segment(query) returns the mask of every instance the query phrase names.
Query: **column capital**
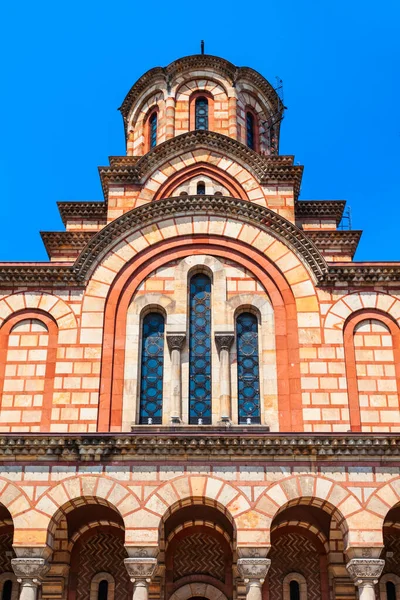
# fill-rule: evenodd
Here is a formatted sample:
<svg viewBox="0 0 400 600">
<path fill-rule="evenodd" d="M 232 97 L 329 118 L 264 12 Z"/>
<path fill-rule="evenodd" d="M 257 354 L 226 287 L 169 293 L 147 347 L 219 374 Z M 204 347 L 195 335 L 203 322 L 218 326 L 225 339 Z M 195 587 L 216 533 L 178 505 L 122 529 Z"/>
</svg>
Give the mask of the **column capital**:
<svg viewBox="0 0 400 600">
<path fill-rule="evenodd" d="M 124 559 L 124 564 L 127 570 L 129 576 L 132 582 L 136 582 L 141 581 L 144 583 L 150 583 L 151 579 L 153 576 L 157 566 L 157 559 L 152 557 L 140 556 L 142 557 L 136 557 L 128 558 Z"/>
<path fill-rule="evenodd" d="M 32 584 L 39 585 L 41 579 L 43 579 L 49 570 L 51 568 L 44 558 L 30 558 L 13 558 L 11 561 L 12 568 L 19 582 L 23 582 L 25 580 L 29 580 Z"/>
<path fill-rule="evenodd" d="M 368 558 L 352 558 L 346 565 L 347 570 L 355 585 L 361 587 L 368 585 L 375 585 L 378 581 L 384 567 L 385 563 L 384 559 L 366 557 Z"/>
<path fill-rule="evenodd" d="M 252 582 L 256 582 L 261 585 L 264 581 L 270 566 L 271 560 L 267 558 L 255 557 L 250 557 L 248 558 L 239 558 L 237 562 L 237 566 L 239 574 L 244 580 L 247 583 Z"/>
<path fill-rule="evenodd" d="M 225 350 L 229 350 L 235 338 L 234 333 L 220 333 L 216 332 L 215 335 L 215 341 L 218 351 Z"/>
<path fill-rule="evenodd" d="M 181 350 L 183 345 L 186 338 L 186 334 L 184 333 L 168 333 L 167 331 L 167 342 L 169 350 L 171 351 L 175 349 L 177 350 Z"/>
</svg>

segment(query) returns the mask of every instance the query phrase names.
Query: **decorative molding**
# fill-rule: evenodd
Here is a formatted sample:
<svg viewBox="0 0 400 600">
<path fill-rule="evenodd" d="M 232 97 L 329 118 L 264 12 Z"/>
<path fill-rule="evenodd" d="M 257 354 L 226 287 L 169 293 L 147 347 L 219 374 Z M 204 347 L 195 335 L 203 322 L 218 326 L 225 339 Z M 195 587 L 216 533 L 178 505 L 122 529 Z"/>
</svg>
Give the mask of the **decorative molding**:
<svg viewBox="0 0 400 600">
<path fill-rule="evenodd" d="M 39 584 L 40 580 L 45 577 L 51 566 L 42 558 L 12 558 L 11 563 L 14 572 L 19 581 L 29 579 L 34 583 Z"/>
<path fill-rule="evenodd" d="M 235 139 L 216 132 L 199 130 L 188 132 L 174 137 L 156 146 L 149 152 L 137 160 L 126 160 L 125 156 L 121 160 L 114 156 L 109 166 L 100 166 L 99 170 L 104 196 L 107 200 L 109 184 L 119 185 L 141 185 L 148 175 L 176 155 L 181 155 L 199 148 L 214 150 L 223 155 L 232 157 L 245 166 L 262 185 L 282 183 L 293 185 L 296 199 L 299 193 L 303 170 L 303 166 L 293 165 L 293 156 L 281 156 L 261 155 Z"/>
<path fill-rule="evenodd" d="M 356 586 L 373 585 L 377 583 L 385 565 L 385 560 L 377 558 L 353 558 L 345 565 L 350 576 L 353 580 Z"/>
<path fill-rule="evenodd" d="M 83 218 L 93 220 L 104 220 L 106 223 L 107 215 L 107 204 L 103 201 L 96 201 L 92 202 L 88 201 L 80 201 L 75 202 L 57 202 L 60 215 L 64 225 L 66 225 L 69 220 Z"/>
<path fill-rule="evenodd" d="M 176 333 L 170 333 L 166 332 L 168 333 L 166 334 L 168 347 L 170 351 L 175 350 L 173 349 L 181 350 L 182 347 L 186 338 L 186 334 L 184 333 L 180 334 Z"/>
<path fill-rule="evenodd" d="M 143 557 L 132 557 L 124 559 L 124 564 L 130 578 L 133 582 L 137 580 L 145 580 L 148 584 L 155 573 L 157 566 L 157 560 L 156 558 L 141 556 Z"/>
<path fill-rule="evenodd" d="M 229 350 L 235 338 L 235 337 L 234 333 L 220 333 L 216 332 L 215 335 L 215 341 L 217 348 L 219 352 L 222 350 Z"/>
<path fill-rule="evenodd" d="M 41 237 L 49 257 L 51 258 L 54 253 L 58 251 L 60 256 L 68 256 L 72 254 L 74 256 L 81 251 L 95 234 L 95 231 L 82 231 L 78 230 L 76 231 L 62 231 L 58 232 L 50 231 L 44 231 L 40 232 Z"/>
<path fill-rule="evenodd" d="M 0 459 L 3 463 L 48 460 L 57 463 L 96 461 L 109 462 L 121 460 L 130 460 L 135 461 L 149 458 L 185 461 L 202 457 L 209 460 L 231 461 L 233 454 L 238 462 L 245 461 L 252 457 L 267 461 L 281 462 L 318 460 L 322 462 L 339 461 L 342 463 L 358 461 L 375 462 L 381 464 L 400 459 L 400 434 L 312 434 L 271 433 L 263 426 L 232 426 L 228 429 L 225 427 L 180 425 L 178 432 L 173 426 L 135 426 L 131 433 L 121 434 L 59 434 L 55 435 L 15 434 L 2 434 L 0 441 Z"/>
<path fill-rule="evenodd" d="M 295 214 L 296 218 L 301 219 L 329 218 L 335 220 L 337 225 L 341 221 L 346 203 L 344 200 L 325 200 L 321 201 L 313 200 L 303 200 L 295 202 Z"/>
<path fill-rule="evenodd" d="M 265 579 L 271 564 L 271 560 L 267 558 L 254 557 L 256 558 L 239 558 L 237 561 L 237 568 L 240 576 L 247 582 L 252 580 L 256 580 L 262 583 Z"/>
<path fill-rule="evenodd" d="M 360 230 L 337 230 L 329 231 L 325 230 L 315 231 L 304 230 L 305 234 L 310 238 L 318 249 L 322 252 L 332 250 L 336 253 L 345 253 L 349 254 L 353 257 L 357 249 L 362 233 Z"/>
</svg>

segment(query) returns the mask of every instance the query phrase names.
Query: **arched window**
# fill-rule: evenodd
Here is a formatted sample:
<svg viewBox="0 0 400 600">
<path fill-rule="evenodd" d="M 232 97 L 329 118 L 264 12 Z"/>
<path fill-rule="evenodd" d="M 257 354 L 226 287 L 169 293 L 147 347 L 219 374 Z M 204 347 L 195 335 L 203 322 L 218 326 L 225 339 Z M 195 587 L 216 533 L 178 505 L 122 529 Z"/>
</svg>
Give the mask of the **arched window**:
<svg viewBox="0 0 400 600">
<path fill-rule="evenodd" d="M 255 122 L 253 114 L 249 111 L 246 114 L 246 136 L 247 146 L 252 149 L 254 150 L 255 148 Z"/>
<path fill-rule="evenodd" d="M 201 97 L 196 98 L 195 103 L 195 130 L 208 130 L 208 101 L 206 97 L 201 96 Z"/>
<path fill-rule="evenodd" d="M 100 581 L 98 589 L 98 599 L 96 600 L 108 600 L 108 581 L 104 579 Z"/>
<path fill-rule="evenodd" d="M 2 599 L 0 600 L 11 600 L 12 596 L 12 593 L 13 583 L 11 579 L 9 579 L 4 582 L 3 586 L 2 595 Z"/>
<path fill-rule="evenodd" d="M 297 580 L 292 580 L 289 585 L 290 593 L 290 600 L 300 600 L 300 586 Z"/>
<path fill-rule="evenodd" d="M 386 599 L 389 600 L 396 600 L 396 587 L 393 581 L 387 581 L 386 584 Z"/>
<path fill-rule="evenodd" d="M 237 360 L 238 382 L 239 424 L 256 424 L 260 423 L 260 394 L 259 371 L 258 330 L 258 322 L 256 316 L 247 312 L 239 314 L 236 321 L 237 337 Z"/>
<path fill-rule="evenodd" d="M 157 144 L 157 123 L 158 119 L 157 112 L 155 111 L 150 115 L 149 120 L 149 147 L 150 149 L 156 146 Z"/>
<path fill-rule="evenodd" d="M 154 312 L 146 315 L 143 320 L 142 335 L 141 370 L 140 395 L 140 424 L 162 424 L 162 418 L 163 367 L 164 357 L 164 317 L 159 313 Z"/>
<path fill-rule="evenodd" d="M 189 424 L 211 424 L 211 279 L 203 273 L 193 275 L 190 281 L 190 290 L 189 307 L 190 313 L 189 326 Z"/>
<path fill-rule="evenodd" d="M 200 195 L 205 195 L 206 191 L 205 185 L 204 182 L 198 182 L 197 187 L 197 194 Z"/>
</svg>

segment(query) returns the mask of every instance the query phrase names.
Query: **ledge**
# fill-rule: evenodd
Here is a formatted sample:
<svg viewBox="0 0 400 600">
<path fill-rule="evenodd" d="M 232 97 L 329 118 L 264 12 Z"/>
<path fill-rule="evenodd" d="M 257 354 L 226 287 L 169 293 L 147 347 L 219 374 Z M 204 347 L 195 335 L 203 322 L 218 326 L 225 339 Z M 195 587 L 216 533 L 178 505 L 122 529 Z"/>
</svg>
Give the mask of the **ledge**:
<svg viewBox="0 0 400 600">
<path fill-rule="evenodd" d="M 249 461 L 249 459 L 272 461 L 307 461 L 311 460 L 341 462 L 350 461 L 387 462 L 400 460 L 400 434 L 328 434 L 270 433 L 263 427 L 232 427 L 228 429 L 212 427 L 152 427 L 145 426 L 135 428 L 131 433 L 63 434 L 3 434 L 0 438 L 0 463 L 37 461 L 64 462 L 162 461 L 213 460 L 234 462 Z"/>
</svg>

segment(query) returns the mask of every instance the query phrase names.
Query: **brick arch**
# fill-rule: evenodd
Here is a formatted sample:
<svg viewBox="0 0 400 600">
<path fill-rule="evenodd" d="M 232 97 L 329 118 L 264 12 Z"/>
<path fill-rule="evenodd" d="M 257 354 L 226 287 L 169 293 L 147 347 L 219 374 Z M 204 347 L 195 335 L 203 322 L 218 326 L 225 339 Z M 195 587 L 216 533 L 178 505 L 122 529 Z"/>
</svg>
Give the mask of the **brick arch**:
<svg viewBox="0 0 400 600">
<path fill-rule="evenodd" d="M 184 166 L 179 170 L 166 179 L 166 181 L 160 185 L 153 198 L 154 201 L 163 198 L 172 196 L 177 187 L 197 176 L 207 176 L 211 178 L 227 189 L 232 197 L 237 197 L 243 200 L 249 200 L 248 196 L 244 188 L 236 179 L 233 175 L 219 167 L 205 161 L 203 161 L 193 165 Z"/>
<path fill-rule="evenodd" d="M 283 534 L 284 531 L 291 532 L 297 530 L 300 534 L 310 538 L 311 540 L 314 535 L 320 543 L 320 547 L 324 549 L 325 553 L 329 553 L 329 541 L 322 531 L 318 529 L 313 525 L 309 523 L 296 520 L 285 520 L 287 521 L 282 521 L 275 525 L 271 526 L 271 535 L 276 532 Z"/>
<path fill-rule="evenodd" d="M 62 516 L 76 508 L 85 504 L 98 504 L 108 506 L 117 512 L 123 519 L 125 526 L 125 531 L 130 528 L 129 517 L 140 506 L 140 501 L 134 492 L 128 487 L 109 477 L 97 475 L 84 475 L 76 477 L 72 477 L 64 480 L 42 494 L 34 506 L 35 510 L 41 513 L 44 533 L 47 545 L 52 546 L 54 533 Z"/>
<path fill-rule="evenodd" d="M 228 600 L 227 596 L 220 590 L 214 586 L 208 583 L 203 583 L 199 582 L 197 583 L 192 583 L 186 584 L 179 588 L 170 596 L 169 600 L 189 600 L 190 598 L 197 597 L 207 598 L 207 600 Z"/>
<path fill-rule="evenodd" d="M 383 536 L 383 528 L 385 524 L 386 518 L 390 510 L 396 507 L 400 504 L 400 477 L 396 477 L 373 492 L 366 503 L 366 509 L 370 512 L 375 524 L 375 527 L 381 531 Z"/>
<path fill-rule="evenodd" d="M 324 335 L 326 343 L 335 343 L 342 344 L 343 340 L 342 332 L 346 322 L 350 315 L 358 311 L 367 310 L 378 310 L 382 315 L 386 313 L 400 325 L 400 300 L 393 296 L 379 292 L 372 292 L 360 292 L 349 294 L 341 298 L 333 304 L 327 313 L 324 320 Z"/>
<path fill-rule="evenodd" d="M 180 238 L 176 236 L 176 227 L 167 226 L 166 234 L 173 239 L 167 240 L 153 229 L 146 244 L 146 249 L 139 253 L 130 248 L 135 260 L 125 264 L 112 283 L 111 290 L 107 285 L 107 300 L 105 304 L 105 329 L 103 335 L 103 357 L 101 373 L 99 420 L 99 431 L 120 430 L 122 413 L 122 396 L 118 389 L 124 377 L 124 351 L 123 344 L 116 345 L 116 340 L 121 340 L 125 334 L 127 307 L 134 291 L 147 275 L 170 260 L 183 258 L 188 255 L 203 254 L 226 258 L 238 262 L 251 272 L 260 281 L 270 298 L 274 308 L 276 321 L 281 325 L 276 331 L 278 376 L 279 417 L 281 430 L 302 430 L 302 411 L 300 394 L 297 316 L 295 296 L 306 296 L 315 294 L 314 287 L 299 259 L 283 244 L 269 235 L 247 225 L 240 224 L 240 230 L 236 231 L 237 238 L 244 237 L 244 241 L 228 236 L 207 235 Z M 105 260 L 92 279 L 95 297 L 98 289 L 97 278 L 102 278 L 101 270 L 109 271 L 114 259 L 111 254 L 110 260 Z M 283 273 L 295 269 L 297 277 L 304 281 L 292 291 Z M 87 296 L 92 295 L 91 281 L 87 289 Z M 186 219 L 182 229 L 183 234 L 188 225 Z M 123 263 L 117 257 L 114 262 Z M 227 223 L 223 220 L 222 227 Z"/>
<path fill-rule="evenodd" d="M 350 314 L 344 323 L 343 330 L 343 337 L 345 357 L 350 423 L 351 431 L 361 432 L 362 428 L 362 423 L 359 396 L 358 380 L 354 338 L 356 327 L 366 320 L 373 320 L 378 321 L 386 326 L 391 335 L 392 341 L 396 384 L 398 397 L 400 390 L 400 330 L 398 322 L 390 313 L 378 308 L 363 308 Z M 400 302 L 395 299 L 395 303 L 398 303 L 400 308 Z"/>
<path fill-rule="evenodd" d="M 9 335 L 17 324 L 23 321 L 32 319 L 40 321 L 47 329 L 48 337 L 48 343 L 46 347 L 47 354 L 46 356 L 42 406 L 38 413 L 38 425 L 40 420 L 40 431 L 48 431 L 50 426 L 51 418 L 53 391 L 59 332 L 57 321 L 47 312 L 39 308 L 25 308 L 17 310 L 4 319 L 0 328 L 0 393 L 3 393 L 9 346 Z"/>
<path fill-rule="evenodd" d="M 8 296 L 0 300 L 0 327 L 3 326 L 5 320 L 15 313 L 26 310 L 40 310 L 43 314 L 48 313 L 56 322 L 59 330 L 77 329 L 77 321 L 75 315 L 72 310 L 64 300 L 54 295 L 40 292 L 20 292 Z"/>
<path fill-rule="evenodd" d="M 298 475 L 277 482 L 270 486 L 257 501 L 255 509 L 265 515 L 269 521 L 269 527 L 277 515 L 290 506 L 303 505 L 315 506 L 336 517 L 344 539 L 353 542 L 358 533 L 357 528 L 350 532 L 349 518 L 363 510 L 359 501 L 353 493 L 333 480 L 319 476 L 307 475 Z"/>
<path fill-rule="evenodd" d="M 81 527 L 73 534 L 68 543 L 67 551 L 71 552 L 75 543 L 85 534 L 89 531 L 97 528 L 102 527 L 118 529 L 124 532 L 124 528 L 120 524 L 115 521 L 105 520 L 100 520 L 96 521 L 90 522 Z"/>
</svg>

